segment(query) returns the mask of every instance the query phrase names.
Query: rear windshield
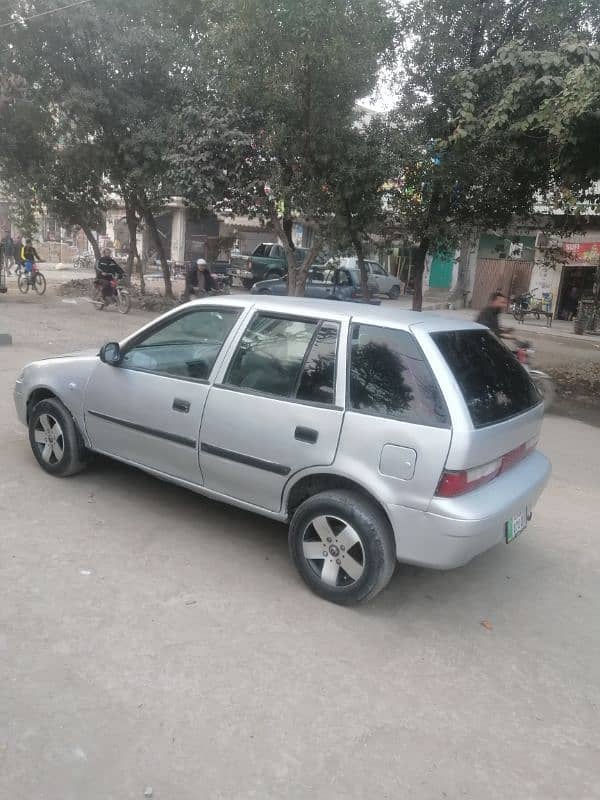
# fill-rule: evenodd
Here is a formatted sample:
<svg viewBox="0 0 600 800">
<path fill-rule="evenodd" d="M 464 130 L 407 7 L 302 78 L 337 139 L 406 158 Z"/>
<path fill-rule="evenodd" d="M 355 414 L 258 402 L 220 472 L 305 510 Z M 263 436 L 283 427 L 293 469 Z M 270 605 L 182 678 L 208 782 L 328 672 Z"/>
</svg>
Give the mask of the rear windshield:
<svg viewBox="0 0 600 800">
<path fill-rule="evenodd" d="M 541 400 L 527 372 L 508 349 L 486 330 L 439 331 L 431 335 L 449 366 L 461 390 L 470 413 L 473 425 L 478 428 L 494 424 L 521 413 L 539 404 Z"/>
</svg>

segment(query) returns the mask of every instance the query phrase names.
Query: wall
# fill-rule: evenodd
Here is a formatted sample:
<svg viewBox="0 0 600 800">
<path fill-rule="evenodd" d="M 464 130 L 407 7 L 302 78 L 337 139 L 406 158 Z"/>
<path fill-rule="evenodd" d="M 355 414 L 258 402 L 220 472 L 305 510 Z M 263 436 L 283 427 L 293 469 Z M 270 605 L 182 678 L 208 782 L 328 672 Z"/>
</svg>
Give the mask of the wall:
<svg viewBox="0 0 600 800">
<path fill-rule="evenodd" d="M 531 235 L 522 235 L 517 233 L 513 235 L 503 237 L 492 233 L 485 233 L 480 236 L 477 258 L 482 259 L 499 259 L 516 258 L 526 261 L 534 261 L 534 254 L 536 237 Z M 522 248 L 519 254 L 516 255 L 515 246 L 522 243 Z M 511 248 L 513 252 L 511 255 Z"/>
</svg>

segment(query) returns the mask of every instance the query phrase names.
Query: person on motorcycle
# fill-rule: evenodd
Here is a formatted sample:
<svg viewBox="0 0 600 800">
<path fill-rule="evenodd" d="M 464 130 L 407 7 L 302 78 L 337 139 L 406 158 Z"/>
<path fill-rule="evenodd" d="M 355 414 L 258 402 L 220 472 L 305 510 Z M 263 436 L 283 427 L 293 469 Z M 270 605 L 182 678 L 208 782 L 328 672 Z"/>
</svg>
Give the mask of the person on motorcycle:
<svg viewBox="0 0 600 800">
<path fill-rule="evenodd" d="M 493 332 L 497 337 L 502 338 L 510 334 L 512 329 L 500 327 L 499 317 L 502 312 L 506 310 L 507 300 L 506 296 L 501 291 L 496 291 L 490 295 L 487 306 L 481 311 L 476 320 L 476 322 L 485 326 Z"/>
<path fill-rule="evenodd" d="M 183 298 L 186 302 L 192 297 L 202 297 L 210 292 L 215 290 L 215 283 L 209 270 L 205 259 L 199 258 L 196 263 L 196 268 L 191 270 L 186 276 L 186 283 Z"/>
<path fill-rule="evenodd" d="M 104 303 L 108 303 L 113 294 L 113 288 L 110 282 L 115 279 L 122 279 L 125 275 L 124 271 L 118 263 L 112 257 L 110 249 L 106 248 L 97 263 L 96 268 L 96 284 L 101 288 L 102 296 Z"/>
</svg>

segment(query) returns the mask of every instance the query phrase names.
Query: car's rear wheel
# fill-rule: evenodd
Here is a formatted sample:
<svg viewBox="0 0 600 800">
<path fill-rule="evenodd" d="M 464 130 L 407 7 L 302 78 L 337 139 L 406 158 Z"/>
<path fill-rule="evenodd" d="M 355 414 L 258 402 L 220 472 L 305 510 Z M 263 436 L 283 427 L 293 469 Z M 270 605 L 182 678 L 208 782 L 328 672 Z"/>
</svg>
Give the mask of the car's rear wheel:
<svg viewBox="0 0 600 800">
<path fill-rule="evenodd" d="M 242 280 L 242 285 L 244 289 L 248 290 L 252 289 L 253 286 L 255 282 L 253 278 L 245 278 L 243 279 Z"/>
<path fill-rule="evenodd" d="M 315 593 L 328 600 L 343 605 L 353 605 L 371 599 L 387 585 L 393 574 L 396 562 L 394 537 L 388 521 L 383 512 L 367 498 L 346 490 L 335 490 L 320 493 L 311 497 L 299 506 L 292 518 L 289 531 L 289 545 L 291 557 L 302 578 Z"/>
<path fill-rule="evenodd" d="M 36 459 L 42 468 L 50 474 L 61 477 L 72 475 L 84 469 L 86 465 L 86 450 L 71 414 L 60 401 L 54 398 L 50 398 L 37 403 L 30 414 L 29 425 L 29 436 L 31 448 Z"/>
<path fill-rule="evenodd" d="M 268 272 L 265 276 L 264 280 L 268 280 L 279 279 L 283 277 L 283 273 L 277 270 L 273 270 Z"/>
<path fill-rule="evenodd" d="M 393 300 L 399 299 L 401 291 L 399 286 L 398 285 L 394 285 L 390 290 L 388 294 L 389 298 Z"/>
</svg>

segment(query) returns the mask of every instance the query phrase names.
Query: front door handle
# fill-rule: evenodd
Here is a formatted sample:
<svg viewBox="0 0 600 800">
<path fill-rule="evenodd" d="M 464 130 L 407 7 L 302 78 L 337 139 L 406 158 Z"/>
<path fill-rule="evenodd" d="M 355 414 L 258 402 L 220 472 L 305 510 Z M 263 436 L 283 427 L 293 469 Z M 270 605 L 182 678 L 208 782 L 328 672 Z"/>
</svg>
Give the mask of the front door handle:
<svg viewBox="0 0 600 800">
<path fill-rule="evenodd" d="M 317 442 L 318 438 L 318 431 L 314 429 L 302 426 L 298 426 L 295 430 L 295 439 L 304 442 L 313 444 Z"/>
<path fill-rule="evenodd" d="M 172 409 L 179 412 L 184 413 L 188 413 L 190 409 L 190 402 L 176 397 L 173 401 Z"/>
</svg>

